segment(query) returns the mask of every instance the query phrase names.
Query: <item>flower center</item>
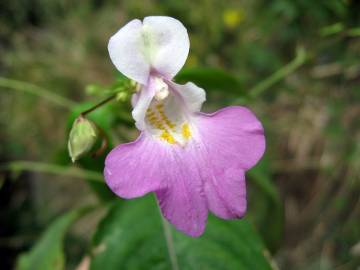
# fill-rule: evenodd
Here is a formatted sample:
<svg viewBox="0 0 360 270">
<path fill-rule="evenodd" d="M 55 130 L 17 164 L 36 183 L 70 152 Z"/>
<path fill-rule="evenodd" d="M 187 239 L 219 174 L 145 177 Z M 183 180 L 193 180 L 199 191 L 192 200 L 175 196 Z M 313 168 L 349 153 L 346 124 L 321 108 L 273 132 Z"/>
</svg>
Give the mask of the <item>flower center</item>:
<svg viewBox="0 0 360 270">
<path fill-rule="evenodd" d="M 154 136 L 172 145 L 174 144 L 178 144 L 182 146 L 185 146 L 187 142 L 192 136 L 191 128 L 185 116 L 186 115 L 181 114 L 182 110 L 180 105 L 176 101 L 177 97 L 168 94 L 166 98 L 159 100 L 155 98 L 147 110 L 146 117 L 146 123 L 148 124 L 149 130 Z"/>
</svg>

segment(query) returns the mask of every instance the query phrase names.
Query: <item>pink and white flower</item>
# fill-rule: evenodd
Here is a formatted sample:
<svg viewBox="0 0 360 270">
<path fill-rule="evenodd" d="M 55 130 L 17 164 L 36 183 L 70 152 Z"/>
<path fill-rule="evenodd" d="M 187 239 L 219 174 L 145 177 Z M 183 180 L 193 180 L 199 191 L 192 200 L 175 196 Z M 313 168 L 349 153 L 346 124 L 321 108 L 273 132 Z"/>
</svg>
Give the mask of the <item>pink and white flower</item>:
<svg viewBox="0 0 360 270">
<path fill-rule="evenodd" d="M 113 192 L 123 198 L 129 199 L 142 196 L 155 191 L 163 216 L 179 230 L 193 237 L 201 235 L 204 231 L 209 211 L 221 218 L 227 219 L 240 218 L 245 214 L 247 203 L 246 194 L 245 171 L 253 167 L 262 156 L 265 149 L 265 139 L 262 125 L 252 112 L 245 107 L 235 106 L 225 108 L 211 114 L 200 113 L 200 109 L 206 98 L 205 91 L 191 82 L 181 85 L 174 83 L 172 79 L 185 63 L 189 50 L 189 39 L 186 28 L 177 20 L 171 17 L 151 16 L 141 21 L 137 19 L 131 21 L 110 38 L 108 47 L 111 59 L 118 70 L 141 86 L 139 91 L 132 98 L 133 111 L 132 115 L 141 134 L 136 141 L 118 146 L 110 152 L 106 159 L 104 171 L 106 182 Z"/>
</svg>

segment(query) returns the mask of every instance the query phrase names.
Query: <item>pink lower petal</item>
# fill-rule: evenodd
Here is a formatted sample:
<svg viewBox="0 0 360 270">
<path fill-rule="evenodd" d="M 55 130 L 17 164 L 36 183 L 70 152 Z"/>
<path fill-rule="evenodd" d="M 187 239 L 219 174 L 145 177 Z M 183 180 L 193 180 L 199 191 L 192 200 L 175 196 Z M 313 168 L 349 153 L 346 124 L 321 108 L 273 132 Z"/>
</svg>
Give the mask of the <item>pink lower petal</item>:
<svg viewBox="0 0 360 270">
<path fill-rule="evenodd" d="M 207 150 L 202 150 L 204 163 L 203 168 L 207 173 L 207 179 L 204 183 L 205 190 L 209 209 L 218 216 L 225 219 L 242 217 L 245 213 L 246 209 L 246 196 L 245 171 L 255 165 L 262 156 L 265 149 L 265 140 L 262 125 L 253 114 L 247 109 L 243 107 L 228 107 L 210 115 L 204 114 L 198 114 L 197 124 L 199 131 L 199 135 L 202 147 Z"/>
<path fill-rule="evenodd" d="M 224 167 L 227 167 L 229 162 L 245 170 L 249 169 L 255 165 L 263 155 L 265 148 L 265 140 L 263 127 L 260 122 L 250 110 L 244 107 L 238 106 L 230 106 L 211 114 L 206 114 L 202 113 L 198 114 L 197 125 L 203 141 L 206 145 L 210 155 L 215 155 L 219 157 L 217 163 L 223 163 Z"/>
<path fill-rule="evenodd" d="M 142 133 L 136 141 L 130 143 L 119 145 L 110 152 L 106 159 L 104 173 L 106 182 L 114 193 L 123 198 L 131 198 L 143 196 L 145 194 L 161 188 L 162 172 L 161 163 L 166 157 L 165 149 L 154 140 Z"/>
<path fill-rule="evenodd" d="M 155 191 L 163 214 L 177 229 L 195 237 L 201 235 L 204 231 L 208 213 L 208 209 L 218 216 L 226 219 L 242 217 L 246 210 L 246 198 L 245 171 L 256 164 L 263 154 L 265 149 L 265 141 L 262 126 L 255 116 L 247 109 L 242 107 L 229 107 L 210 115 L 198 113 L 193 119 L 197 129 L 186 146 L 171 145 L 156 139 L 149 134 L 143 133 L 136 142 L 118 146 L 108 156 L 106 160 L 105 173 L 106 182 L 117 195 L 124 198 L 132 198 L 140 196 Z"/>
<path fill-rule="evenodd" d="M 110 152 L 106 160 L 104 173 L 106 182 L 113 192 L 123 198 L 132 198 L 141 196 L 149 192 L 155 191 L 163 214 L 177 229 L 187 234 L 195 237 L 200 235 L 204 232 L 208 212 L 203 187 L 202 178 L 200 175 L 199 164 L 196 159 L 196 156 L 189 152 L 189 148 L 183 148 L 178 145 L 169 145 L 143 133 L 136 141 L 131 143 L 120 145 Z"/>
<path fill-rule="evenodd" d="M 168 184 L 168 188 L 156 192 L 157 197 L 163 214 L 178 230 L 182 231 L 191 236 L 196 237 L 202 234 L 205 228 L 208 212 L 203 187 L 203 178 L 201 174 L 201 164 L 197 161 L 197 156 L 192 153 L 190 147 L 183 148 L 177 146 L 173 148 L 176 150 L 172 152 L 167 166 L 163 168 L 166 172 Z"/>
<path fill-rule="evenodd" d="M 244 172 L 240 169 L 230 168 L 226 168 L 222 171 L 215 167 L 213 171 L 213 176 L 208 178 L 208 180 L 205 184 L 205 191 L 209 210 L 219 217 L 224 219 L 228 219 L 241 218 L 245 214 L 247 206 L 246 189 L 246 185 Z"/>
</svg>

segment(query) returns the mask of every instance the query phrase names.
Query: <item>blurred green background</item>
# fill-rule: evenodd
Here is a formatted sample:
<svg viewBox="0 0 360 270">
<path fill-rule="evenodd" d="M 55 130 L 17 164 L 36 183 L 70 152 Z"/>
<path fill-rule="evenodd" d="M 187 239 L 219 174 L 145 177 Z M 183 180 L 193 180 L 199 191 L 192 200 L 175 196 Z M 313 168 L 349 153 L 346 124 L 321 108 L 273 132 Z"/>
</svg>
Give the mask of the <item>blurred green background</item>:
<svg viewBox="0 0 360 270">
<path fill-rule="evenodd" d="M 128 211 L 126 203 L 114 197 L 101 182 L 104 155 L 96 158 L 87 157 L 72 166 L 66 150 L 68 132 L 74 118 L 82 111 L 104 98 L 121 83 L 121 78 L 110 61 L 107 50 L 107 43 L 110 36 L 131 19 L 154 15 L 165 15 L 177 18 L 187 27 L 191 40 L 190 55 L 183 70 L 177 77 L 178 82 L 193 81 L 206 89 L 208 97 L 204 111 L 211 112 L 224 106 L 237 104 L 250 107 L 264 123 L 267 141 L 266 155 L 259 165 L 248 173 L 249 209 L 245 220 L 259 239 L 246 241 L 245 224 L 211 219 L 208 236 L 195 244 L 174 233 L 180 264 L 183 256 L 186 266 L 179 269 L 269 269 L 260 265 L 243 262 L 245 257 L 250 261 L 257 260 L 247 248 L 247 241 L 261 243 L 264 256 L 274 269 L 359 269 L 360 257 L 360 2 L 353 0 L 242 0 L 217 1 L 213 0 L 136 1 L 104 0 L 1 0 L 0 5 L 0 238 L 0 269 L 13 269 L 19 254 L 29 250 L 59 215 L 84 205 L 100 205 L 74 224 L 66 235 L 64 248 L 67 262 L 62 257 L 62 244 L 51 246 L 61 242 L 64 234 L 52 235 L 53 239 L 23 260 L 18 269 L 88 269 L 90 257 L 96 257 L 107 234 L 116 239 L 116 228 L 125 220 L 140 224 L 138 230 L 124 224 L 125 235 L 136 234 L 138 239 L 119 238 L 118 243 L 112 243 L 114 250 L 121 250 L 115 244 L 134 247 L 123 252 L 124 258 L 135 256 L 144 263 L 107 257 L 93 259 L 90 269 L 168 269 L 161 239 L 152 237 L 158 232 L 139 233 L 146 227 L 158 226 L 156 221 L 141 215 L 141 200 Z M 137 134 L 130 116 L 130 106 L 126 103 L 111 103 L 90 116 L 106 133 L 112 145 L 136 139 Z M 49 267 L 30 267 L 32 262 L 51 257 L 49 250 L 60 263 Z M 226 240 L 226 224 L 234 224 L 234 234 L 240 239 Z M 197 264 L 197 258 L 204 256 L 199 250 L 210 253 L 203 264 Z M 64 228 L 81 214 L 71 212 L 73 216 L 64 221 Z M 120 216 L 123 208 L 134 215 Z M 192 250 L 197 257 L 187 257 L 187 250 Z M 232 259 L 227 259 L 226 250 L 233 252 Z M 212 258 L 212 267 L 205 265 Z M 221 243 L 223 248 L 214 248 Z"/>
</svg>

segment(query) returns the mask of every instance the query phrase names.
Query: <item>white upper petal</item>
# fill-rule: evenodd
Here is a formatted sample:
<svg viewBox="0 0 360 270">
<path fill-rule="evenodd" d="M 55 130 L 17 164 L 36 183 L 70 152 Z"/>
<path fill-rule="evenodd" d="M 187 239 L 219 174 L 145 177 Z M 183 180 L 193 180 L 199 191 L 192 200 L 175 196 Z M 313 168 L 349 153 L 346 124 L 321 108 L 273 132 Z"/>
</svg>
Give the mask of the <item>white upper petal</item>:
<svg viewBox="0 0 360 270">
<path fill-rule="evenodd" d="M 148 33 L 151 41 L 153 44 L 154 50 L 152 54 L 151 64 L 153 68 L 168 79 L 173 78 L 183 66 L 187 58 L 190 44 L 188 34 L 186 29 L 181 22 L 171 17 L 159 16 L 153 16 L 149 17 L 146 17 L 143 22 L 145 29 L 148 29 Z"/>
<path fill-rule="evenodd" d="M 189 82 L 183 85 L 177 84 L 173 82 L 169 81 L 168 84 L 169 82 L 170 87 L 176 91 L 183 99 L 187 108 L 190 112 L 199 112 L 201 109 L 203 103 L 205 102 L 206 98 L 206 94 L 204 90 L 193 83 Z"/>
<path fill-rule="evenodd" d="M 146 60 L 145 55 L 141 53 L 142 47 L 142 28 L 143 26 L 141 21 L 137 19 L 131 21 L 123 27 L 115 34 L 110 38 L 108 45 L 108 49 L 110 56 L 111 60 L 118 70 L 126 76 L 142 84 L 146 84 L 149 75 L 150 69 L 150 63 Z"/>
<path fill-rule="evenodd" d="M 168 79 L 173 78 L 185 63 L 189 50 L 189 38 L 186 29 L 181 22 L 173 18 L 164 16 L 152 16 L 144 18 L 143 22 L 137 19 L 131 21 L 123 27 L 115 34 L 111 37 L 108 46 L 110 57 L 112 61 L 119 71 L 128 77 L 140 83 L 147 84 L 150 72 L 154 72 Z"/>
</svg>

